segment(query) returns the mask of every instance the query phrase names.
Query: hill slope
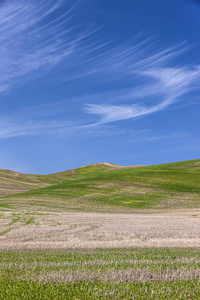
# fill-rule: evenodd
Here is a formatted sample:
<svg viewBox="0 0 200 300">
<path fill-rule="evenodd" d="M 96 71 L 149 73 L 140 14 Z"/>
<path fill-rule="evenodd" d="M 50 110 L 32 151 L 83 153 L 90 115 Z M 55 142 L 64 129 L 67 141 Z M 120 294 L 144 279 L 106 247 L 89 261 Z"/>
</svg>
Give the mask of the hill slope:
<svg viewBox="0 0 200 300">
<path fill-rule="evenodd" d="M 123 168 L 123 167 L 108 163 L 98 163 L 100 164 L 95 164 L 81 167 L 74 169 L 62 172 L 46 175 L 41 175 L 25 174 L 9 170 L 4 169 L 0 169 L 0 196 L 15 194 L 50 185 L 63 182 L 64 181 L 73 179 L 74 177 L 78 178 L 79 175 L 85 175 L 100 171 L 110 170 L 113 168 Z"/>
<path fill-rule="evenodd" d="M 43 210 L 51 208 L 61 210 L 69 209 L 84 210 L 94 210 L 131 209 L 146 209 L 173 208 L 200 207 L 200 160 L 187 161 L 151 166 L 145 166 L 136 168 L 132 167 L 122 167 L 106 163 L 90 165 L 72 170 L 48 175 L 26 175 L 18 173 L 16 175 L 9 171 L 4 175 L 2 181 L 13 182 L 17 188 L 10 191 L 13 192 L 20 188 L 33 189 L 30 191 L 5 197 L 1 197 L 0 207 L 8 208 L 13 207 L 17 208 L 28 206 L 32 209 L 39 206 Z M 36 188 L 42 186 L 42 188 Z"/>
<path fill-rule="evenodd" d="M 7 195 L 19 193 L 21 192 L 30 190 L 34 188 L 43 187 L 47 185 L 40 180 L 40 176 L 28 175 L 23 174 L 18 172 L 8 170 L 0 169 L 0 196 L 3 195 Z"/>
</svg>

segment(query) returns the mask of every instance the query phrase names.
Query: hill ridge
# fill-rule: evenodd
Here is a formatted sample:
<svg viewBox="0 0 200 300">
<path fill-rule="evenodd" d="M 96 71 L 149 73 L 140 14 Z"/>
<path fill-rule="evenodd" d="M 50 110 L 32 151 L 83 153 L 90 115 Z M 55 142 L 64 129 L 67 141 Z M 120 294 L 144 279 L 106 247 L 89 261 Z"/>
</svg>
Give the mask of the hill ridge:
<svg viewBox="0 0 200 300">
<path fill-rule="evenodd" d="M 118 194 L 119 187 L 127 186 L 127 192 L 130 188 L 130 197 L 135 194 L 137 189 L 140 194 L 139 198 L 141 198 L 141 194 L 147 195 L 149 190 L 153 194 L 162 195 L 163 191 L 163 188 L 166 189 L 168 181 L 172 190 L 180 191 L 180 185 L 182 190 L 187 191 L 187 185 L 187 181 L 191 181 L 191 185 L 188 189 L 196 191 L 196 188 L 193 188 L 194 182 L 198 183 L 198 179 L 200 168 L 200 160 L 193 160 L 149 166 L 121 166 L 106 162 L 92 164 L 60 172 L 45 175 L 29 174 L 25 174 L 0 168 L 0 195 L 1 197 L 9 195 L 23 193 L 25 197 L 27 191 L 40 189 L 44 189 L 43 192 L 48 194 L 52 187 L 53 186 L 59 185 L 59 189 L 63 189 L 63 195 L 65 195 L 67 190 L 73 189 L 73 198 L 84 193 L 80 189 L 77 195 L 73 186 L 77 183 L 81 187 L 91 182 L 92 189 L 88 188 L 88 193 L 86 198 L 94 196 L 94 199 L 99 198 L 93 193 L 96 189 L 96 195 L 101 194 L 104 189 L 104 198 L 107 197 L 105 193 L 111 187 L 116 193 L 112 196 L 121 198 L 120 194 L 127 194 L 122 187 Z M 55 196 L 57 192 L 56 187 L 54 192 Z M 136 191 L 132 191 L 134 185 Z M 129 201 L 124 201 L 124 203 L 129 203 Z M 158 186 L 160 188 L 155 190 Z"/>
</svg>

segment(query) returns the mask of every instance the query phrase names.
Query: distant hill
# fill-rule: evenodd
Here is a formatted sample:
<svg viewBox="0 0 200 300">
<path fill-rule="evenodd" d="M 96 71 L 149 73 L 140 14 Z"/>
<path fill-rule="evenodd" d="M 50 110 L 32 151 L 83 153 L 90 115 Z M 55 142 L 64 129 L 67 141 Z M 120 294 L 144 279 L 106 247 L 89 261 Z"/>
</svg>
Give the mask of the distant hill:
<svg viewBox="0 0 200 300">
<path fill-rule="evenodd" d="M 0 196 L 14 194 L 19 193 L 37 188 L 43 187 L 47 186 L 51 184 L 59 183 L 65 180 L 69 180 L 73 178 L 77 175 L 83 174 L 87 174 L 104 170 L 109 170 L 113 168 L 128 168 L 109 163 L 96 163 L 98 164 L 93 164 L 57 173 L 46 175 L 39 175 L 25 174 L 9 170 L 0 169 Z"/>
<path fill-rule="evenodd" d="M 36 206 L 41 206 L 42 210 L 52 208 L 60 210 L 72 209 L 79 210 L 98 210 L 127 209 L 137 209 L 188 208 L 200 207 L 200 159 L 194 160 L 150 166 L 124 167 L 108 163 L 99 163 L 78 168 L 58 173 L 46 175 L 29 175 L 7 170 L 0 170 L 0 207 L 7 209 L 15 207 L 30 205 L 32 210 Z"/>
</svg>

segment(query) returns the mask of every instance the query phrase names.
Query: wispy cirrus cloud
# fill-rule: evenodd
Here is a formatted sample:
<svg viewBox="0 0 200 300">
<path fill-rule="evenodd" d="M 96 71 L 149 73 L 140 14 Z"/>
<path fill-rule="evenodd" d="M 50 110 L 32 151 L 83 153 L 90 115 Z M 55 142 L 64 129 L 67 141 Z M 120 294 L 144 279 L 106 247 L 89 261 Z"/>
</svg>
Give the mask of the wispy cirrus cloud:
<svg viewBox="0 0 200 300">
<path fill-rule="evenodd" d="M 0 139 L 14 137 L 53 134 L 61 137 L 67 135 L 71 136 L 80 133 L 90 135 L 94 133 L 100 135 L 104 134 L 115 135 L 116 131 L 109 127 L 107 131 L 104 124 L 137 117 L 142 116 L 159 111 L 164 109 L 176 101 L 178 97 L 184 94 L 190 89 L 197 88 L 195 83 L 199 76 L 198 69 L 193 71 L 184 69 L 166 69 L 161 69 L 161 73 L 154 69 L 145 71 L 145 76 L 151 77 L 156 79 L 151 84 L 141 85 L 137 87 L 128 89 L 116 90 L 102 93 L 90 94 L 80 97 L 34 106 L 15 111 L 6 118 L 2 119 L 0 123 Z M 94 102 L 101 103 L 103 98 L 105 104 L 87 104 L 85 107 L 86 113 L 94 115 L 94 120 L 96 115 L 101 116 L 100 120 L 88 122 L 83 112 L 78 122 L 76 116 L 73 120 L 70 115 L 76 113 L 81 113 L 81 103 L 89 102 L 92 98 Z M 159 140 L 160 137 L 151 136 L 148 131 L 142 132 L 139 130 L 134 137 L 134 140 L 141 141 L 148 141 Z M 125 102 L 130 103 L 134 100 L 137 104 L 118 105 L 114 104 L 107 104 L 112 102 L 116 103 Z M 149 105 L 145 98 L 149 96 L 154 99 L 149 102 L 154 102 Z M 164 138 L 173 138 L 174 134 L 166 135 L 165 133 Z M 122 131 L 117 128 L 118 133 L 124 135 L 126 130 Z M 142 105 L 140 102 L 145 103 L 146 100 L 147 104 Z M 71 105 L 76 102 L 75 108 Z M 158 103 L 155 104 L 154 96 Z M 181 132 L 180 137 L 183 137 Z"/>
<path fill-rule="evenodd" d="M 168 132 L 170 133 L 154 132 L 148 129 L 138 130 L 128 129 L 106 124 L 100 124 L 97 126 L 93 126 L 87 125 L 85 126 L 72 124 L 72 123 L 67 121 L 51 120 L 36 120 L 27 120 L 22 122 L 18 121 L 4 120 L 0 122 L 0 140 L 5 139 L 16 137 L 18 138 L 23 137 L 40 136 L 47 135 L 56 137 L 59 139 L 66 138 L 67 135 L 70 138 L 77 136 L 84 138 L 103 138 L 118 137 L 120 144 L 123 143 L 127 144 L 128 143 L 139 143 L 156 142 L 162 140 L 184 140 L 193 141 L 197 142 L 191 135 L 184 132 Z"/>
<path fill-rule="evenodd" d="M 142 81 L 138 86 L 138 92 L 134 94 L 130 93 L 129 98 L 132 98 L 132 103 L 124 104 L 123 102 L 126 102 L 126 96 L 125 99 L 120 105 L 116 103 L 115 98 L 109 100 L 109 105 L 107 102 L 95 103 L 87 103 L 85 106 L 85 111 L 90 114 L 97 115 L 100 117 L 97 121 L 95 125 L 133 118 L 157 112 L 166 108 L 178 100 L 178 98 L 190 91 L 199 88 L 200 72 L 200 66 L 198 65 L 189 66 L 185 65 L 175 64 L 174 60 L 190 49 L 183 44 L 176 47 L 168 48 L 161 50 L 151 50 L 151 40 L 148 39 L 131 47 L 126 45 L 127 49 L 122 48 L 121 46 L 117 49 L 110 50 L 109 54 L 101 57 L 101 61 L 99 63 L 99 68 L 95 68 L 96 72 L 105 72 L 105 76 L 109 74 L 110 78 L 122 78 L 132 80 L 134 86 L 134 82 Z M 149 105 L 148 100 L 151 94 L 151 102 Z"/>
<path fill-rule="evenodd" d="M 91 32 L 84 32 L 72 26 L 71 21 L 77 2 L 73 5 L 66 7 L 66 2 L 62 0 L 56 1 L 40 1 L 20 0 L 16 1 L 12 0 L 6 0 L 0 3 L 0 51 L 1 55 L 0 60 L 0 92 L 5 91 L 17 83 L 19 84 L 28 78 L 35 76 L 41 76 L 44 72 L 54 67 L 60 62 L 68 59 L 68 65 L 70 65 L 71 56 L 80 52 L 86 39 L 90 36 Z"/>
<path fill-rule="evenodd" d="M 138 37 L 129 41 L 113 46 L 112 41 L 106 43 L 106 37 L 103 41 L 91 36 L 96 29 L 85 31 L 72 25 L 71 21 L 76 11 L 76 4 L 67 6 L 65 0 L 54 1 L 6 0 L 0 4 L 0 91 L 5 91 L 17 83 L 21 83 L 28 78 L 38 76 L 62 63 L 65 67 L 63 74 L 64 80 L 75 80 L 78 86 L 80 77 L 84 77 L 89 83 L 91 79 L 103 85 L 111 81 L 117 88 L 107 92 L 103 91 L 96 94 L 90 93 L 85 96 L 80 96 L 78 101 L 76 118 L 71 121 L 63 119 L 58 116 L 66 111 L 66 119 L 68 118 L 67 113 L 71 111 L 70 104 L 73 100 L 68 97 L 67 101 L 59 102 L 57 98 L 55 103 L 28 109 L 26 112 L 17 113 L 1 121 L 0 138 L 26 135 L 45 134 L 51 132 L 73 132 L 85 128 L 98 127 L 104 124 L 143 116 L 163 110 L 173 104 L 182 96 L 188 92 L 199 87 L 198 82 L 200 78 L 200 67 L 196 65 L 188 66 L 180 63 L 176 65 L 176 59 L 190 48 L 183 43 L 177 46 L 160 48 L 152 37 L 142 39 Z M 118 87 L 119 82 L 124 84 L 123 88 Z M 70 74 L 68 70 L 74 70 Z"/>
<path fill-rule="evenodd" d="M 61 132 L 65 131 L 66 134 L 67 132 L 67 128 L 71 134 L 72 130 L 72 129 L 69 123 L 70 122 L 55 120 L 57 121 L 49 120 L 51 121 L 33 120 L 23 122 L 17 121 L 4 120 L 0 122 L 0 139 L 10 138 L 15 137 L 31 136 L 46 135 L 48 134 L 55 135 Z"/>
</svg>

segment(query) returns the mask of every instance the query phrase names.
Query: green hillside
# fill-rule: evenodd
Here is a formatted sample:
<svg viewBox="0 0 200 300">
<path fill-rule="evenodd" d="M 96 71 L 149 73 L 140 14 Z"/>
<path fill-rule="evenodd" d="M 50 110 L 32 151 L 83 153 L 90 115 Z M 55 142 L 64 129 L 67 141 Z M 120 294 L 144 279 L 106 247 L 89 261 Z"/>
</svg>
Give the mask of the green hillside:
<svg viewBox="0 0 200 300">
<path fill-rule="evenodd" d="M 46 175 L 41 175 L 25 174 L 9 170 L 0 169 L 0 196 L 14 194 L 50 185 L 62 182 L 78 176 L 79 175 L 95 172 L 103 170 L 110 169 L 118 166 L 110 164 L 109 165 L 105 164 L 95 164 L 88 166 L 82 167 L 75 169 L 57 173 Z"/>
<path fill-rule="evenodd" d="M 46 186 L 47 184 L 41 180 L 40 181 L 40 176 L 34 175 L 27 175 L 17 172 L 8 170 L 0 169 L 0 196 L 14 194 L 30 190 L 35 188 L 42 187 Z"/>
<path fill-rule="evenodd" d="M 43 210 L 48 209 L 66 210 L 70 209 L 92 211 L 96 210 L 109 211 L 124 209 L 148 209 L 195 208 L 200 207 L 200 160 L 193 160 L 159 165 L 138 167 L 124 167 L 108 164 L 97 164 L 59 173 L 47 175 L 27 175 L 19 174 L 15 180 L 15 184 L 19 186 L 29 183 L 31 191 L 29 191 L 8 196 L 2 196 L 0 202 L 0 207 L 7 209 L 11 208 L 16 210 L 27 206 L 33 210 L 39 207 Z M 11 178 L 12 173 L 4 175 Z M 47 187 L 38 188 L 38 186 L 45 186 Z"/>
</svg>

